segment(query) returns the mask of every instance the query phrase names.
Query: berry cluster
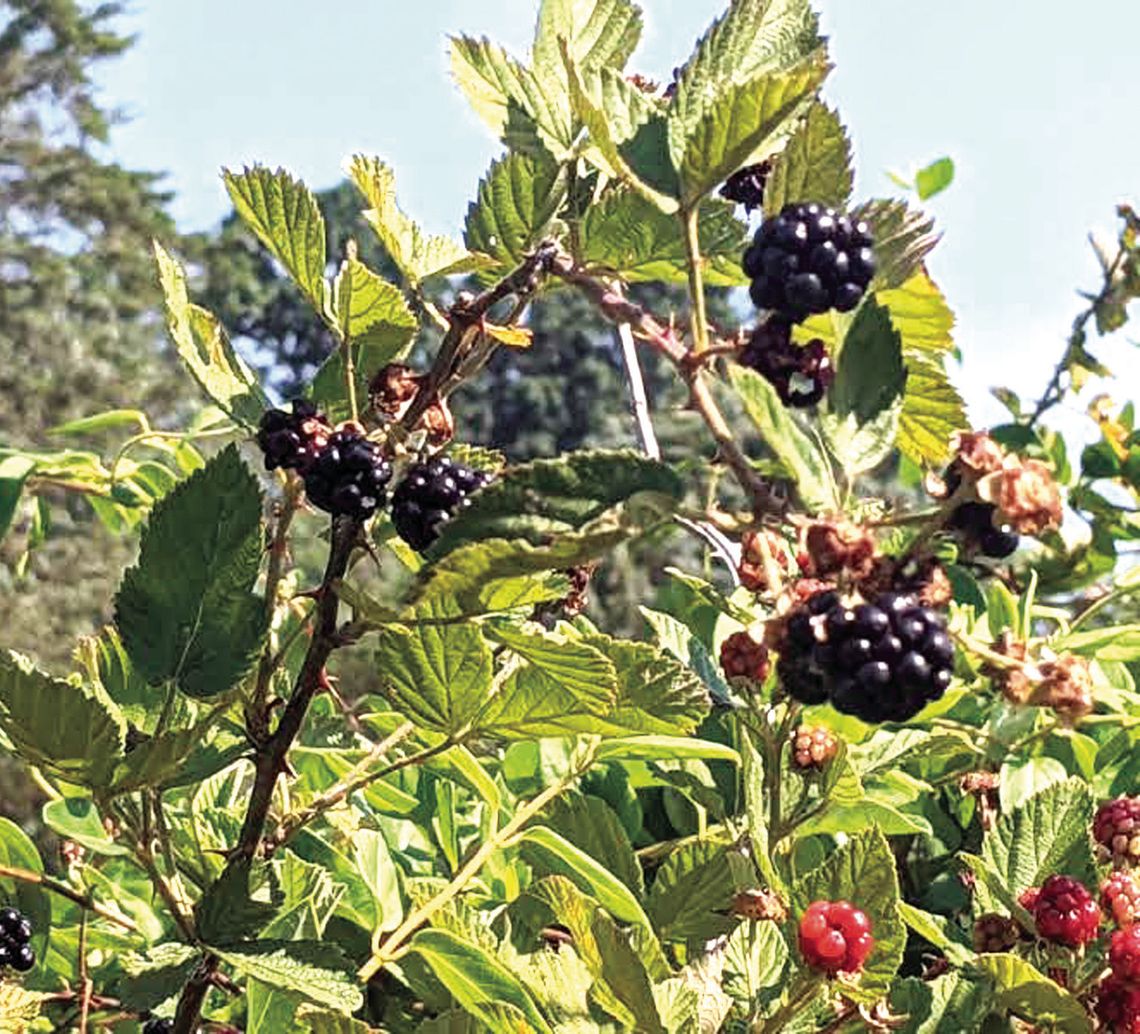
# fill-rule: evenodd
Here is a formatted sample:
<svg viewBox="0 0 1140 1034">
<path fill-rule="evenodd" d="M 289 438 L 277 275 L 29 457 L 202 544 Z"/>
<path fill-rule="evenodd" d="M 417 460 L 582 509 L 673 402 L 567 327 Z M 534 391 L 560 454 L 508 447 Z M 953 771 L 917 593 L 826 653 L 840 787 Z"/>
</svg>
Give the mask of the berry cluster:
<svg viewBox="0 0 1140 1034">
<path fill-rule="evenodd" d="M 1112 873 L 1102 885 L 1100 903 L 1102 908 L 1120 929 L 1126 928 L 1140 921 L 1140 883 L 1129 871 L 1117 871 Z"/>
<path fill-rule="evenodd" d="M 752 684 L 762 684 L 767 677 L 770 669 L 769 652 L 764 644 L 756 641 L 745 630 L 731 634 L 722 644 L 720 651 L 720 659 L 723 672 L 730 681 L 738 680 Z"/>
<path fill-rule="evenodd" d="M 803 725 L 796 730 L 792 744 L 794 764 L 801 769 L 822 768 L 835 757 L 838 751 L 838 740 L 827 728 L 819 726 L 814 727 Z"/>
<path fill-rule="evenodd" d="M 999 527 L 995 524 L 996 508 L 992 503 L 967 502 L 956 507 L 950 518 L 949 526 L 962 533 L 963 538 L 986 556 L 997 559 L 1008 557 L 1018 548 L 1020 537 L 1007 525 Z"/>
<path fill-rule="evenodd" d="M 1115 931 L 1111 936 L 1108 952 L 1108 963 L 1112 973 L 1101 982 L 1097 992 L 1097 1014 L 1107 1030 L 1120 1034 L 1140 1034 L 1140 926 L 1134 925 L 1125 929 Z"/>
<path fill-rule="evenodd" d="M 1109 860 L 1118 867 L 1140 866 L 1140 798 L 1121 797 L 1107 802 L 1099 807 L 1093 822 L 1093 836 L 1099 847 L 1099 852 L 1105 860 Z"/>
<path fill-rule="evenodd" d="M 835 371 L 825 344 L 821 339 L 815 339 L 804 345 L 795 344 L 791 339 L 790 326 L 786 321 L 774 319 L 757 328 L 739 356 L 741 364 L 759 373 L 771 383 L 785 405 L 800 408 L 812 406 L 819 402 L 834 379 Z"/>
<path fill-rule="evenodd" d="M 32 930 L 30 922 L 19 910 L 10 907 L 0 908 L 0 967 L 8 966 L 19 972 L 27 972 L 33 968 L 36 960 L 34 951 L 30 945 Z"/>
<path fill-rule="evenodd" d="M 774 311 L 792 322 L 800 322 L 809 315 L 822 313 L 833 308 L 846 313 L 858 305 L 875 272 L 875 260 L 871 249 L 873 242 L 867 223 L 852 221 L 834 210 L 815 203 L 787 205 L 777 217 L 763 221 L 743 259 L 744 272 L 752 279 L 751 297 L 758 308 Z"/>
<path fill-rule="evenodd" d="M 767 179 L 771 172 L 771 162 L 764 161 L 743 168 L 732 174 L 721 188 L 720 195 L 727 200 L 743 205 L 749 213 L 763 204 L 764 192 Z"/>
<path fill-rule="evenodd" d="M 458 511 L 470 505 L 470 495 L 493 480 L 491 474 L 459 464 L 447 457 L 437 457 L 412 467 L 393 493 L 392 518 L 399 535 L 417 551 L 424 551 L 435 541 L 443 525 Z"/>
<path fill-rule="evenodd" d="M 809 905 L 800 919 L 798 937 L 800 952 L 808 965 L 831 975 L 841 972 L 853 973 L 861 969 L 874 946 L 870 922 L 866 914 L 847 901 L 816 901 Z"/>
<path fill-rule="evenodd" d="M 272 470 L 279 468 L 305 470 L 315 461 L 328 442 L 332 429 L 313 404 L 300 398 L 291 402 L 291 412 L 273 408 L 262 415 L 256 440 L 263 453 L 266 470 Z"/>
<path fill-rule="evenodd" d="M 147 1021 L 142 1029 L 142 1034 L 170 1034 L 173 1030 L 173 1021 L 166 1019 L 152 1018 Z"/>
<path fill-rule="evenodd" d="M 836 592 L 825 592 L 813 597 L 787 620 L 786 646 L 777 669 L 787 693 L 804 703 L 815 704 L 829 700 L 836 709 L 868 722 L 905 721 L 919 712 L 926 704 L 942 696 L 950 684 L 955 651 L 942 616 L 933 609 L 919 606 L 913 597 L 896 593 L 881 593 L 872 604 L 849 606 L 841 601 Z"/>
<path fill-rule="evenodd" d="M 1038 937 L 1075 949 L 1098 938 L 1102 916 L 1097 903 L 1084 885 L 1070 876 L 1054 875 L 1047 878 L 1034 894 L 1027 892 L 1018 900 L 1032 912 Z"/>
<path fill-rule="evenodd" d="M 344 428 L 332 434 L 325 447 L 304 472 L 306 494 L 312 505 L 335 515 L 345 515 L 358 520 L 368 520 L 385 503 L 387 485 L 392 476 L 392 468 L 379 446 L 367 439 L 360 431 Z"/>
<path fill-rule="evenodd" d="M 973 942 L 975 950 L 979 953 L 997 953 L 1009 951 L 1019 941 L 1022 931 L 1017 922 L 1009 917 L 994 913 L 989 913 L 979 917 L 975 922 L 973 933 Z"/>
</svg>

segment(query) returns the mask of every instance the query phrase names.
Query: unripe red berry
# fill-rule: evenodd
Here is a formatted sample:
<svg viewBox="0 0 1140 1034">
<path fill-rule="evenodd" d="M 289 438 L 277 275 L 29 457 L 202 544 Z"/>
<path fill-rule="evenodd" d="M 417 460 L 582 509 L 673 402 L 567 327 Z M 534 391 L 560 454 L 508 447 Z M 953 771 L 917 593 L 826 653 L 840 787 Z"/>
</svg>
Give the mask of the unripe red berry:
<svg viewBox="0 0 1140 1034">
<path fill-rule="evenodd" d="M 1119 928 L 1129 927 L 1140 920 L 1140 884 L 1129 871 L 1116 871 L 1102 884 L 1100 901 L 1102 908 Z"/>
<path fill-rule="evenodd" d="M 1098 809 L 1093 822 L 1093 835 L 1099 846 L 1102 857 L 1120 868 L 1140 864 L 1140 798 L 1121 797 L 1107 802 Z"/>
<path fill-rule="evenodd" d="M 1115 977 L 1135 983 L 1140 981 L 1140 926 L 1134 925 L 1126 929 L 1114 931 L 1111 936 L 1108 957 L 1109 964 Z"/>
<path fill-rule="evenodd" d="M 860 970 L 874 947 L 870 921 L 866 914 L 847 901 L 816 901 L 809 905 L 801 917 L 798 934 L 800 952 L 807 964 L 830 975 L 842 972 L 851 973 Z"/>
<path fill-rule="evenodd" d="M 1115 973 L 1101 982 L 1097 990 L 1097 997 L 1095 1011 L 1104 1031 L 1114 1034 L 1140 1034 L 1140 988 L 1119 978 Z"/>
<path fill-rule="evenodd" d="M 1016 921 L 1007 916 L 991 913 L 979 917 L 974 926 L 973 939 L 975 950 L 980 953 L 1007 952 L 1019 941 L 1022 931 Z"/>
<path fill-rule="evenodd" d="M 744 680 L 757 684 L 763 683 L 767 677 L 770 669 L 769 651 L 765 645 L 755 640 L 745 630 L 733 634 L 723 641 L 720 651 L 721 666 L 727 678 L 731 680 Z"/>
<path fill-rule="evenodd" d="M 1038 934 L 1041 938 L 1074 948 L 1079 947 L 1095 939 L 1099 933 L 1101 914 L 1099 908 L 1087 889 L 1078 881 L 1066 876 L 1053 875 L 1043 883 L 1032 909 Z"/>
<path fill-rule="evenodd" d="M 821 768 L 835 757 L 838 751 L 838 740 L 828 729 L 819 726 L 813 727 L 804 725 L 797 729 L 793 739 L 793 760 L 800 769 Z"/>
</svg>

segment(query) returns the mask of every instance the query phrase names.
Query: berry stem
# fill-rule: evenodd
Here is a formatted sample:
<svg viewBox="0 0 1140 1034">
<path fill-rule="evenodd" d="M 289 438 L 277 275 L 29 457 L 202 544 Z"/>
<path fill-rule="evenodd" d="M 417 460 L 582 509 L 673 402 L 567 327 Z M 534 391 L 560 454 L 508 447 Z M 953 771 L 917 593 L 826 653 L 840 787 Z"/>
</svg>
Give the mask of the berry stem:
<svg viewBox="0 0 1140 1034">
<path fill-rule="evenodd" d="M 107 909 L 91 897 L 43 874 L 16 867 L 0 866 L 0 877 L 40 886 L 47 891 L 68 899 L 86 911 L 90 912 L 132 933 L 142 933 L 137 925 L 130 919 Z"/>
<path fill-rule="evenodd" d="M 692 344 L 691 351 L 694 356 L 700 356 L 708 347 L 708 330 L 707 313 L 703 279 L 703 261 L 700 250 L 699 235 L 699 209 L 695 206 L 682 212 L 682 217 L 687 258 L 689 289 L 691 308 Z"/>
</svg>

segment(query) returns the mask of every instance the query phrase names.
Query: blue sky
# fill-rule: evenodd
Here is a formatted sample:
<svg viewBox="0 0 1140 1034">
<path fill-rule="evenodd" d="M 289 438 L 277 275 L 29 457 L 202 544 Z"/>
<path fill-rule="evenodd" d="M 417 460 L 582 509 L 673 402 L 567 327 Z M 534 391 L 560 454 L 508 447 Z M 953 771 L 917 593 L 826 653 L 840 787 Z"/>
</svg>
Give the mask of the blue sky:
<svg viewBox="0 0 1140 1034">
<path fill-rule="evenodd" d="M 1113 233 L 1115 204 L 1140 198 L 1140 87 L 1134 42 L 1140 38 L 1140 2 L 1100 0 L 1078 6 L 1053 0 L 965 0 L 954 5 L 902 0 L 817 0 L 837 65 L 825 92 L 840 109 L 855 142 L 858 198 L 893 193 L 885 169 L 908 171 L 948 152 L 959 170 L 952 188 L 929 204 L 946 236 L 930 266 L 955 308 L 965 364 L 958 377 L 978 422 L 1001 416 L 985 389 L 998 382 L 1028 395 L 1042 388 L 1079 304 L 1074 288 L 1095 285 L 1097 270 L 1084 238 L 1089 231 Z M 451 33 L 487 34 L 522 55 L 530 40 L 537 0 L 340 0 L 322 5 L 306 0 L 142 0 L 122 27 L 139 34 L 138 45 L 103 75 L 107 99 L 122 106 L 132 121 L 116 132 L 113 153 L 128 164 L 169 171 L 178 222 L 186 230 L 210 227 L 228 208 L 217 170 L 254 161 L 284 165 L 318 188 L 337 181 L 343 157 L 357 151 L 379 154 L 396 168 L 403 207 L 433 231 L 457 233 L 478 179 L 499 148 L 449 81 L 445 38 Z M 630 67 L 664 80 L 686 58 L 696 37 L 728 0 L 643 0 L 648 28 Z M 1095 351 L 1134 386 L 1140 378 L 1140 351 L 1120 336 Z M 1065 425 L 1080 428 L 1073 405 Z"/>
</svg>

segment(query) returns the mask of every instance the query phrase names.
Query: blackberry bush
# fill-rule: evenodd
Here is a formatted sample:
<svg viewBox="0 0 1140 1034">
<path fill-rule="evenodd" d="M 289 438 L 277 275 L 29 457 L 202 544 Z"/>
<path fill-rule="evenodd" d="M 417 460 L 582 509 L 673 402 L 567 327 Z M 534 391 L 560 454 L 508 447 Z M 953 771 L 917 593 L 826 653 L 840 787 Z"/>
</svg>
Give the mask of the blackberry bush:
<svg viewBox="0 0 1140 1034">
<path fill-rule="evenodd" d="M 875 273 L 872 232 L 867 222 L 855 221 L 831 208 L 811 202 L 787 205 L 776 217 L 763 221 L 743 258 L 744 273 L 752 279 L 750 293 L 756 308 L 772 311 L 790 322 L 801 322 L 808 316 L 834 309 L 847 313 L 859 304 Z"/>
<path fill-rule="evenodd" d="M 377 444 L 368 440 L 361 432 L 350 429 L 341 429 L 334 433 L 304 473 L 306 496 L 313 505 L 331 514 L 348 516 L 358 520 L 368 520 L 385 504 L 388 483 L 392 476 L 392 467 Z"/>
<path fill-rule="evenodd" d="M 392 518 L 399 536 L 415 549 L 422 552 L 435 541 L 442 526 L 457 512 L 470 504 L 470 496 L 493 480 L 491 474 L 459 464 L 444 455 L 411 467 L 393 493 Z"/>
</svg>

